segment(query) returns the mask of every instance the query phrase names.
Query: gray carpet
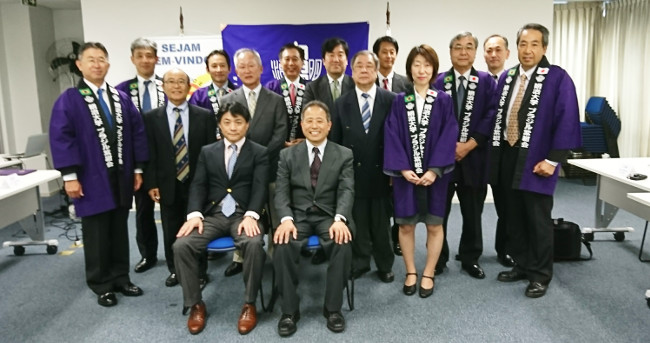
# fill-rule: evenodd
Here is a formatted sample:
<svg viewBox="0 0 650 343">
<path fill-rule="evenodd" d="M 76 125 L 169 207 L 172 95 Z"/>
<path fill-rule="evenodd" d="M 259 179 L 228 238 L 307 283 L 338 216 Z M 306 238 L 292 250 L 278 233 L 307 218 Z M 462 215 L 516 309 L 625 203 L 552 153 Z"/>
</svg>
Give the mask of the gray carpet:
<svg viewBox="0 0 650 343">
<path fill-rule="evenodd" d="M 497 263 L 493 247 L 495 215 L 493 204 L 486 204 L 484 215 L 484 253 L 480 262 L 488 277 L 482 281 L 473 279 L 460 269 L 460 262 L 451 261 L 446 272 L 436 278 L 436 290 L 431 298 L 407 297 L 401 293 L 404 271 L 403 261 L 398 256 L 394 268 L 397 280 L 391 284 L 382 284 L 372 272 L 356 281 L 355 310 L 351 312 L 344 306 L 347 327 L 345 333 L 335 334 L 327 330 L 322 311 L 325 266 L 312 266 L 306 258 L 301 261 L 304 272 L 300 286 L 302 316 L 296 334 L 287 340 L 317 342 L 331 340 L 350 342 L 529 342 L 648 342 L 650 312 L 643 295 L 650 286 L 650 264 L 639 262 L 637 258 L 644 220 L 620 210 L 612 224 L 616 226 L 633 226 L 637 231 L 627 234 L 624 242 L 616 242 L 610 233 L 596 234 L 593 261 L 556 263 L 554 277 L 546 297 L 531 299 L 524 297 L 525 282 L 506 284 L 496 281 L 497 272 L 505 269 Z M 230 262 L 230 256 L 210 262 L 210 282 L 203 294 L 208 308 L 209 316 L 205 332 L 191 337 L 186 328 L 187 317 L 181 315 L 182 299 L 180 287 L 168 288 L 163 285 L 167 274 L 161 245 L 157 267 L 142 274 L 131 273 L 132 281 L 144 289 L 145 295 L 135 298 L 126 298 L 118 294 L 119 305 L 110 309 L 97 306 L 95 295 L 85 286 L 83 251 L 62 235 L 64 230 L 49 224 L 46 237 L 60 239 L 59 255 L 46 255 L 44 247 L 27 247 L 25 256 L 15 257 L 11 248 L 0 249 L 0 342 L 145 342 L 206 341 L 228 342 L 247 341 L 278 341 L 277 324 L 280 314 L 278 305 L 272 314 L 260 313 L 257 328 L 245 337 L 238 335 L 236 324 L 243 300 L 242 276 L 223 278 L 223 271 Z M 596 187 L 583 185 L 579 180 L 561 180 L 556 193 L 553 217 L 563 217 L 584 226 L 593 226 Z M 454 205 L 450 226 L 451 257 L 456 253 L 459 236 L 459 205 Z M 0 230 L 0 241 L 19 239 L 24 236 L 18 224 Z M 417 262 L 421 269 L 424 262 L 424 227 L 419 227 L 417 233 Z M 131 260 L 133 266 L 139 259 L 134 237 L 134 214 L 130 216 L 131 230 Z M 58 199 L 46 199 L 49 209 L 59 206 Z M 267 296 L 270 289 L 270 276 L 263 281 Z"/>
</svg>

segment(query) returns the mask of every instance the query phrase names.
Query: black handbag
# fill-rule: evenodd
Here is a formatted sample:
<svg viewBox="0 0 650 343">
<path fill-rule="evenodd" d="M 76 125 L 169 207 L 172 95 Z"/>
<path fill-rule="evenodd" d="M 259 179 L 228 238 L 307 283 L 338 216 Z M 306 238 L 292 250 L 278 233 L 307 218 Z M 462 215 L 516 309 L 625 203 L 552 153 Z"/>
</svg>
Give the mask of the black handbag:
<svg viewBox="0 0 650 343">
<path fill-rule="evenodd" d="M 593 255 L 590 243 L 585 239 L 583 234 L 577 224 L 569 221 L 564 221 L 563 218 L 553 219 L 554 247 L 554 261 L 569 261 L 590 260 Z M 582 244 L 586 247 L 589 253 L 589 258 L 582 257 L 581 252 L 581 248 Z"/>
</svg>

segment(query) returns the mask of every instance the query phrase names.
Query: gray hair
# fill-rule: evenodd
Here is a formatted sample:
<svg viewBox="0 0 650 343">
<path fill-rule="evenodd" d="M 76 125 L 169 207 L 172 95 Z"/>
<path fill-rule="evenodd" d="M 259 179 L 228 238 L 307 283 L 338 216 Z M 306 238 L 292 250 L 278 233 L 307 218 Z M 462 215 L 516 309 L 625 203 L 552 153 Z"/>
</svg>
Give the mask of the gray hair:
<svg viewBox="0 0 650 343">
<path fill-rule="evenodd" d="M 131 44 L 130 48 L 132 56 L 136 49 L 152 49 L 155 55 L 157 56 L 157 43 L 149 39 L 140 37 L 140 38 L 135 39 Z"/>
<path fill-rule="evenodd" d="M 361 50 L 354 54 L 354 55 L 351 60 L 351 68 L 352 68 L 357 58 L 362 55 L 367 55 L 371 57 L 375 66 L 375 70 L 379 70 L 379 61 L 377 56 L 374 52 L 367 50 Z"/>
<path fill-rule="evenodd" d="M 473 39 L 475 48 L 478 48 L 478 40 L 476 36 L 475 36 L 470 32 L 466 31 L 462 31 L 455 35 L 451 40 L 449 44 L 449 46 L 450 50 L 453 46 L 454 42 L 459 40 L 462 38 L 466 37 L 470 37 Z"/>
<path fill-rule="evenodd" d="M 256 50 L 248 48 L 240 48 L 235 52 L 234 57 L 234 61 L 235 67 L 237 66 L 240 55 L 241 55 L 248 52 L 252 53 L 254 55 L 255 59 L 259 66 L 262 66 L 262 62 L 261 58 L 259 54 Z"/>
</svg>

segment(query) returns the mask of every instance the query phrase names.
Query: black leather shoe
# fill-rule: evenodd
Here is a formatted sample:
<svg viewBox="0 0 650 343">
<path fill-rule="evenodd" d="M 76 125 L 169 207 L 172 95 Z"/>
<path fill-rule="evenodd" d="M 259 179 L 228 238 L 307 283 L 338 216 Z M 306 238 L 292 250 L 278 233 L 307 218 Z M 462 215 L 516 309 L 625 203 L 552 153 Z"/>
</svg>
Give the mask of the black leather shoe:
<svg viewBox="0 0 650 343">
<path fill-rule="evenodd" d="M 410 285 L 408 285 L 404 284 L 403 289 L 403 293 L 408 296 L 412 295 L 416 292 L 417 278 L 417 273 L 406 273 L 406 275 L 407 279 L 409 275 L 415 275 L 416 277 L 416 281 L 414 284 Z"/>
<path fill-rule="evenodd" d="M 386 283 L 390 283 L 394 281 L 394 273 L 391 271 L 385 272 L 377 271 L 378 278 L 383 282 Z"/>
<path fill-rule="evenodd" d="M 532 298 L 537 298 L 541 297 L 545 295 L 549 284 L 545 284 L 540 282 L 533 282 L 531 281 L 527 287 L 525 293 L 526 296 Z"/>
<path fill-rule="evenodd" d="M 433 281 L 433 285 L 431 288 L 427 289 L 426 289 L 421 286 L 419 288 L 419 296 L 422 298 L 426 298 L 432 295 L 435 287 L 435 281 L 434 277 L 430 276 L 423 275 L 422 278 L 428 278 L 432 280 Z"/>
<path fill-rule="evenodd" d="M 401 247 L 398 241 L 394 241 L 393 244 L 393 248 L 394 254 L 398 256 L 402 256 L 402 252 Z"/>
<path fill-rule="evenodd" d="M 514 270 L 507 271 L 503 271 L 498 274 L 497 280 L 503 282 L 513 282 L 526 279 L 526 274 L 520 272 L 513 269 Z"/>
<path fill-rule="evenodd" d="M 98 296 L 98 304 L 102 306 L 107 307 L 115 306 L 117 303 L 117 299 L 114 293 L 112 292 L 108 292 Z"/>
<path fill-rule="evenodd" d="M 116 287 L 116 291 L 118 291 L 124 295 L 127 296 L 141 296 L 143 293 L 142 289 L 130 282 L 126 283 L 126 284 Z"/>
<path fill-rule="evenodd" d="M 399 225 L 395 224 L 391 227 L 391 232 L 393 244 L 393 250 L 395 255 L 402 256 L 401 245 L 400 247 L 399 240 Z"/>
<path fill-rule="evenodd" d="M 233 276 L 242 272 L 243 271 L 243 267 L 242 263 L 236 262 L 232 262 L 226 269 L 223 274 L 227 277 Z"/>
<path fill-rule="evenodd" d="M 200 288 L 202 291 L 206 286 L 209 281 L 209 277 L 206 275 L 204 276 L 199 278 L 199 282 Z"/>
<path fill-rule="evenodd" d="M 323 314 L 327 319 L 327 328 L 331 331 L 337 333 L 343 332 L 345 329 L 345 320 L 341 312 L 337 311 L 331 312 L 324 308 L 323 310 Z"/>
<path fill-rule="evenodd" d="M 142 258 L 136 265 L 134 269 L 135 273 L 141 273 L 150 269 L 155 266 L 157 262 L 157 258 Z"/>
<path fill-rule="evenodd" d="M 216 260 L 222 258 L 227 255 L 226 253 L 222 252 L 217 252 L 209 251 L 207 254 L 207 260 Z"/>
<path fill-rule="evenodd" d="M 290 336 L 297 331 L 297 325 L 296 325 L 300 318 L 300 314 L 301 313 L 297 312 L 293 315 L 289 314 L 282 314 L 282 315 L 278 324 L 278 332 L 280 336 L 285 337 Z"/>
<path fill-rule="evenodd" d="M 323 250 L 324 249 L 317 249 L 312 257 L 311 262 L 314 265 L 318 265 L 323 263 L 326 262 L 327 258 Z"/>
<path fill-rule="evenodd" d="M 171 273 L 167 278 L 165 281 L 165 286 L 167 287 L 171 287 L 175 286 L 179 283 L 177 277 L 175 273 Z"/>
<path fill-rule="evenodd" d="M 471 276 L 478 279 L 484 279 L 486 275 L 485 274 L 482 268 L 477 264 L 462 264 L 462 269 L 464 270 Z"/>
<path fill-rule="evenodd" d="M 366 268 L 356 269 L 352 270 L 351 275 L 352 278 L 355 279 L 359 278 L 366 273 L 370 271 L 370 268 L 368 267 L 364 267 Z"/>
<path fill-rule="evenodd" d="M 498 258 L 499 263 L 505 267 L 514 267 L 515 263 L 514 259 L 509 255 L 507 254 L 505 255 L 499 255 Z"/>
<path fill-rule="evenodd" d="M 435 272 L 435 274 L 436 276 L 441 274 L 444 273 L 445 267 L 446 269 L 446 264 L 438 264 L 440 265 L 436 265 Z"/>
</svg>

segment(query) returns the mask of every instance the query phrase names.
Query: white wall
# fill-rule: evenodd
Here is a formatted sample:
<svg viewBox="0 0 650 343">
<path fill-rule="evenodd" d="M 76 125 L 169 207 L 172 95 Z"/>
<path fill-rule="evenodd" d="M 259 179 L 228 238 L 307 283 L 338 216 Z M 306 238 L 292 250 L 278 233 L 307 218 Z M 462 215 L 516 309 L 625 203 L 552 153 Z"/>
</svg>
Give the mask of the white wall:
<svg viewBox="0 0 650 343">
<path fill-rule="evenodd" d="M 125 0 L 101 1 L 81 0 L 84 32 L 86 41 L 99 41 L 106 45 L 110 55 L 111 67 L 107 80 L 114 84 L 132 76 L 136 72 L 129 59 L 131 41 L 140 36 L 171 36 L 179 34 L 179 6 L 183 7 L 185 35 L 219 35 L 221 24 L 275 24 L 328 23 L 368 21 L 370 25 L 370 45 L 378 37 L 385 34 L 386 24 L 386 2 L 374 0 L 351 1 L 347 0 L 311 1 L 279 0 L 240 0 L 235 2 L 194 0 L 168 1 L 144 0 L 139 1 Z M 426 0 L 394 0 L 390 2 L 392 36 L 398 40 L 401 48 L 396 65 L 398 72 L 403 73 L 407 53 L 413 46 L 423 43 L 429 44 L 438 52 L 441 62 L 440 70 L 450 69 L 448 42 L 457 32 L 465 30 L 473 32 L 482 44 L 484 38 L 494 33 L 505 34 L 511 42 L 511 56 L 506 66 L 517 64 L 517 58 L 514 43 L 517 29 L 527 22 L 538 22 L 552 29 L 553 21 L 553 0 L 503 0 L 495 1 L 473 0 L 438 1 Z M 480 48 L 475 64 L 478 69 L 486 69 Z M 148 21 L 146 25 L 137 24 L 142 16 L 157 19 Z M 302 4 L 303 8 L 295 8 L 295 4 Z M 206 7 L 206 3 L 214 4 Z"/>
</svg>

